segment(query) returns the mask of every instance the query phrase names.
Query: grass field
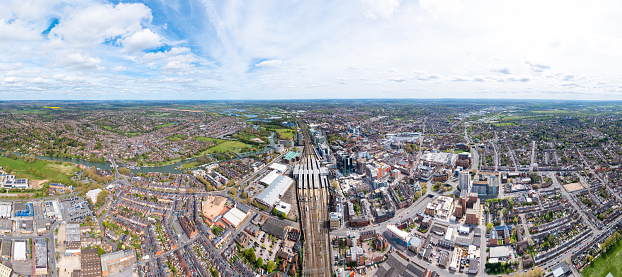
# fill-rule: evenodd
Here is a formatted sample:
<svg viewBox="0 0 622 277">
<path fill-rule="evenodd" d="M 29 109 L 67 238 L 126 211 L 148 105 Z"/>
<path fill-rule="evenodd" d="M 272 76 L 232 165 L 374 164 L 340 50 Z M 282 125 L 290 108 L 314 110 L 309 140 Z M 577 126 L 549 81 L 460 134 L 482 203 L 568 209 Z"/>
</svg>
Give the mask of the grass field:
<svg viewBox="0 0 622 277">
<path fill-rule="evenodd" d="M 622 239 L 617 241 L 614 245 L 610 247 L 608 251 L 600 256 L 596 259 L 587 267 L 581 272 L 584 277 L 604 277 L 610 272 L 616 276 L 620 276 L 619 273 L 622 272 Z"/>
<path fill-rule="evenodd" d="M 5 167 L 9 167 L 18 178 L 25 178 L 37 180 L 43 179 L 60 181 L 61 182 L 68 183 L 70 179 L 70 175 L 78 168 L 72 165 L 65 166 L 49 162 L 44 160 L 40 160 L 32 164 L 22 160 L 14 160 L 10 158 L 0 156 L 0 166 Z M 30 166 L 42 174 L 43 178 L 38 177 L 31 174 L 26 171 Z"/>
<path fill-rule="evenodd" d="M 191 163 L 187 163 L 182 165 L 182 169 L 187 169 L 196 167 L 199 164 L 196 162 L 189 162 Z"/>
<path fill-rule="evenodd" d="M 206 154 L 210 154 L 222 152 L 225 152 L 229 150 L 235 152 L 239 152 L 238 148 L 243 148 L 249 146 L 242 142 L 236 141 L 232 141 L 221 139 L 205 137 L 195 137 L 194 140 L 199 141 L 208 142 L 212 142 L 216 144 L 209 148 L 200 155 Z"/>
<path fill-rule="evenodd" d="M 215 138 L 203 137 L 195 137 L 194 140 L 204 142 L 210 142 L 219 143 L 225 141 L 225 140 Z"/>
<path fill-rule="evenodd" d="M 282 128 L 284 129 L 277 129 L 273 130 L 276 131 L 280 133 L 283 138 L 287 138 L 292 139 L 295 132 L 294 130 L 290 129 Z"/>
<path fill-rule="evenodd" d="M 210 154 L 214 153 L 225 152 L 229 150 L 235 152 L 239 152 L 238 148 L 243 148 L 248 146 L 247 144 L 237 141 L 224 141 L 206 150 L 205 153 Z"/>
<path fill-rule="evenodd" d="M 165 123 L 167 124 L 162 124 L 154 126 L 156 127 L 154 128 L 159 129 L 175 125 L 176 124 L 178 123 Z"/>
</svg>

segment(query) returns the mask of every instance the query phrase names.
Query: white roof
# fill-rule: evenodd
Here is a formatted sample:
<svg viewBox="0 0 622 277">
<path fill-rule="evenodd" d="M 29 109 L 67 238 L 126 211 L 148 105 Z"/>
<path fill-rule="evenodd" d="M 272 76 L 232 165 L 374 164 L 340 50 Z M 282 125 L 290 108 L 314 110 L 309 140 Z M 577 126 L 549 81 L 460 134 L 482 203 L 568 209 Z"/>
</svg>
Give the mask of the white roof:
<svg viewBox="0 0 622 277">
<path fill-rule="evenodd" d="M 509 257 L 510 250 L 508 246 L 497 246 L 495 247 L 490 247 L 490 258 L 504 258 Z"/>
<path fill-rule="evenodd" d="M 449 227 L 448 226 L 447 231 L 445 235 L 445 238 L 443 239 L 450 241 L 451 241 L 453 235 L 453 231 L 454 231 L 453 227 Z"/>
<path fill-rule="evenodd" d="M 237 208 L 233 208 L 223 216 L 223 220 L 224 219 L 232 225 L 232 226 L 237 228 L 238 225 L 246 218 L 247 214 Z"/>
<path fill-rule="evenodd" d="M 458 230 L 459 232 L 468 233 L 470 232 L 470 228 L 468 226 L 462 225 L 458 227 Z"/>
<path fill-rule="evenodd" d="M 14 250 L 14 259 L 16 260 L 20 260 L 25 261 L 26 259 L 26 242 L 22 241 L 16 241 L 14 245 L 15 245 Z"/>
<path fill-rule="evenodd" d="M 270 169 L 277 170 L 281 172 L 285 172 L 287 170 L 287 166 L 283 164 L 278 163 L 274 163 L 269 166 Z"/>
<path fill-rule="evenodd" d="M 387 228 L 393 234 L 401 239 L 406 242 L 408 241 L 409 235 L 407 232 L 401 230 L 394 225 L 388 225 Z"/>
<path fill-rule="evenodd" d="M 275 207 L 277 210 L 278 211 L 286 214 L 290 214 L 289 213 L 292 207 L 291 204 L 285 203 L 287 202 L 279 201 Z"/>
<path fill-rule="evenodd" d="M 269 185 L 266 189 L 261 192 L 255 199 L 263 204 L 271 207 L 275 205 L 294 182 L 293 179 L 286 176 L 276 174 L 277 176 Z"/>
<path fill-rule="evenodd" d="M 0 217 L 3 218 L 7 218 L 11 216 L 11 208 L 10 204 L 4 204 L 0 205 Z"/>
<path fill-rule="evenodd" d="M 269 185 L 274 182 L 274 181 L 279 175 L 277 171 L 275 170 L 273 170 L 261 179 L 260 182 L 265 184 Z"/>
</svg>

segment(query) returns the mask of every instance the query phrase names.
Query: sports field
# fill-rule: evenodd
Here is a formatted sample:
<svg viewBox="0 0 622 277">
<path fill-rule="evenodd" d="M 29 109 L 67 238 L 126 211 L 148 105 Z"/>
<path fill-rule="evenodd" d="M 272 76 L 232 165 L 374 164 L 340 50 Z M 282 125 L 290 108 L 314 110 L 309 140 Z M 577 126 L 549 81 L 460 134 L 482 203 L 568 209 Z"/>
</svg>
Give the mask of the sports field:
<svg viewBox="0 0 622 277">
<path fill-rule="evenodd" d="M 584 277 L 604 277 L 611 272 L 615 277 L 622 276 L 622 239 L 616 242 L 613 246 L 611 246 L 607 252 L 601 255 L 596 259 L 587 267 L 581 272 Z"/>
</svg>

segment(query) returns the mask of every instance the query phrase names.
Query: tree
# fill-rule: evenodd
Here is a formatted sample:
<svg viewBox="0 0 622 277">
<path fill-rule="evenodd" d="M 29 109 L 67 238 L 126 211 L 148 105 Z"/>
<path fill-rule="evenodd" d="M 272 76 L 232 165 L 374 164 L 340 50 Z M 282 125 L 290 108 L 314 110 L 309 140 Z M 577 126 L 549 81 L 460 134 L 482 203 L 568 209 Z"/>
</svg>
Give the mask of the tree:
<svg viewBox="0 0 622 277">
<path fill-rule="evenodd" d="M 261 268 L 263 265 L 263 260 L 260 256 L 256 261 L 256 264 L 258 268 Z"/>
<path fill-rule="evenodd" d="M 529 246 L 533 246 L 534 244 L 534 242 L 532 238 L 528 238 L 527 241 Z"/>
<path fill-rule="evenodd" d="M 281 217 L 284 219 L 288 218 L 287 217 L 287 215 L 283 212 L 282 214 L 281 212 Z"/>
<path fill-rule="evenodd" d="M 275 208 L 273 208 L 272 213 L 275 217 L 276 216 L 278 215 L 278 210 Z"/>
<path fill-rule="evenodd" d="M 332 185 L 335 190 L 338 190 L 339 189 L 339 185 L 338 181 L 333 181 Z"/>
<path fill-rule="evenodd" d="M 494 227 L 492 223 L 488 223 L 486 227 L 486 233 L 490 233 L 490 230 Z"/>
<path fill-rule="evenodd" d="M 236 195 L 236 190 L 233 188 L 232 187 L 229 191 L 230 194 L 232 195 Z"/>
<path fill-rule="evenodd" d="M 472 170 L 472 174 L 473 176 L 477 175 L 478 171 L 477 168 L 476 168 Z"/>
<path fill-rule="evenodd" d="M 421 196 L 421 191 L 416 191 L 415 193 L 415 197 L 418 198 Z"/>
<path fill-rule="evenodd" d="M 270 274 L 273 270 L 275 265 L 274 261 L 268 261 L 267 264 L 267 270 Z"/>
</svg>

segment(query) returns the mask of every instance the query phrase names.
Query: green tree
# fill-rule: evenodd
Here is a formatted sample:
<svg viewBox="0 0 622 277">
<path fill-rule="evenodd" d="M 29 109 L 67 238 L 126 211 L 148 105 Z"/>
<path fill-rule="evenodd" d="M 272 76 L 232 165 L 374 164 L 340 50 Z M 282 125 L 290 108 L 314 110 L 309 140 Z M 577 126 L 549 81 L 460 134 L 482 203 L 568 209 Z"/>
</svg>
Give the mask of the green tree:
<svg viewBox="0 0 622 277">
<path fill-rule="evenodd" d="M 268 261 L 267 264 L 267 268 L 266 268 L 269 273 L 271 273 L 273 270 L 275 265 L 274 261 Z"/>
<path fill-rule="evenodd" d="M 486 233 L 490 233 L 490 230 L 495 226 L 491 223 L 488 223 L 486 227 Z"/>
<path fill-rule="evenodd" d="M 256 261 L 256 264 L 258 268 L 261 268 L 263 265 L 263 260 L 260 256 Z"/>
<path fill-rule="evenodd" d="M 278 215 L 278 212 L 276 208 L 273 208 L 272 213 L 275 217 L 276 216 Z"/>
</svg>

